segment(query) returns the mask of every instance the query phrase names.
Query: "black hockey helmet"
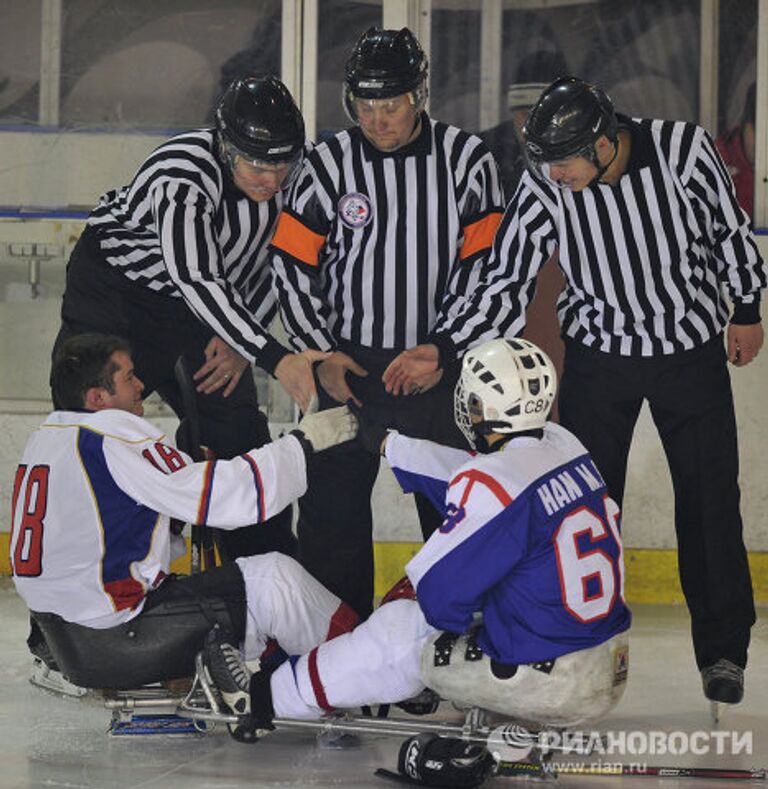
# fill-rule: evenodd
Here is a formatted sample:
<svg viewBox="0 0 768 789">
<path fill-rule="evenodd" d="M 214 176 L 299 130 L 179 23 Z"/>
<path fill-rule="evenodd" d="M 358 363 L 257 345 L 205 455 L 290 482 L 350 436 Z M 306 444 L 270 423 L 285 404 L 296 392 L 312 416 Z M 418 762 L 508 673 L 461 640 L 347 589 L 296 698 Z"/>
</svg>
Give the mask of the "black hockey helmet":
<svg viewBox="0 0 768 789">
<path fill-rule="evenodd" d="M 224 159 L 233 167 L 237 156 L 252 164 L 276 164 L 300 162 L 303 156 L 305 141 L 305 130 L 302 116 L 289 91 L 277 77 L 271 75 L 263 77 L 254 76 L 233 81 L 225 92 L 216 111 L 216 125 L 220 150 Z"/>
<path fill-rule="evenodd" d="M 427 59 L 417 39 L 407 26 L 399 30 L 381 29 L 372 26 L 360 37 L 345 65 L 344 107 L 351 118 L 356 121 L 352 98 L 381 99 L 412 93 L 414 104 L 422 110 L 427 98 L 426 80 L 428 71 Z"/>
<path fill-rule="evenodd" d="M 604 135 L 615 144 L 617 137 L 617 121 L 613 105 L 609 97 L 599 88 L 576 77 L 566 76 L 557 79 L 546 88 L 531 111 L 523 129 L 528 160 L 537 170 L 542 163 L 583 156 L 598 166 L 594 146 L 597 140 Z"/>
</svg>

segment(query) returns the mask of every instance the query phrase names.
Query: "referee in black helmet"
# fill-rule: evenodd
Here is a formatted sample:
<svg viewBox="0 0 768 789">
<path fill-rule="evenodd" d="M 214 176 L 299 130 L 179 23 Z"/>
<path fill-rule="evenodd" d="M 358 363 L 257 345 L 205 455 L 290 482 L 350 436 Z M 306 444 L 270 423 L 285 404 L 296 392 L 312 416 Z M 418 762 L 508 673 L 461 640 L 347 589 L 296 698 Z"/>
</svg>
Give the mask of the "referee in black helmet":
<svg viewBox="0 0 768 789">
<path fill-rule="evenodd" d="M 573 77 L 560 78 L 545 89 L 524 127 L 529 167 L 508 207 L 497 237 L 481 290 L 442 336 L 443 346 L 460 350 L 489 333 L 521 334 L 539 268 L 557 248 L 565 282 L 557 307 L 566 350 L 559 404 L 561 421 L 584 442 L 605 478 L 610 495 L 621 504 L 631 438 L 642 403 L 647 401 L 666 453 L 673 481 L 680 578 L 691 616 L 694 651 L 707 699 L 730 703 L 741 701 L 751 626 L 755 620 L 751 580 L 742 533 L 735 416 L 727 362 L 740 367 L 754 360 L 763 342 L 759 305 L 767 274 L 752 235 L 750 221 L 736 201 L 733 185 L 707 131 L 689 122 L 630 118 L 616 113 L 609 98 L 599 88 Z M 415 369 L 399 372 L 407 385 Z M 429 346 L 421 354 L 437 356 Z"/>
<path fill-rule="evenodd" d="M 394 357 L 427 340 L 442 316 L 450 314 L 462 295 L 472 290 L 504 209 L 497 165 L 480 138 L 430 118 L 424 110 L 427 97 L 427 60 L 412 31 L 371 29 L 362 35 L 347 61 L 343 100 L 354 126 L 317 146 L 309 155 L 278 224 L 273 242 L 275 274 L 283 320 L 297 347 L 333 351 L 318 367 L 320 406 L 326 408 L 353 398 L 377 421 L 415 436 L 461 445 L 465 441 L 452 421 L 454 371 L 436 373 L 401 396 L 385 390 L 381 376 Z M 301 501 L 298 528 L 300 561 L 319 579 L 364 617 L 371 611 L 373 591 L 372 521 L 370 499 L 381 457 L 347 445 L 309 467 L 308 491 Z M 424 537 L 443 520 L 425 499 L 417 502 Z"/>
<path fill-rule="evenodd" d="M 266 417 L 260 412 L 250 366 L 252 362 L 273 374 L 304 409 L 315 392 L 311 362 L 323 356 L 313 352 L 295 354 L 280 345 L 265 329 L 276 311 L 266 253 L 286 190 L 300 168 L 305 146 L 304 122 L 287 88 L 274 76 L 237 79 L 226 91 L 216 112 L 216 126 L 176 135 L 151 153 L 128 186 L 106 193 L 92 213 L 69 262 L 62 311 L 62 323 L 55 347 L 74 334 L 97 332 L 120 335 L 130 342 L 137 374 L 145 384 L 145 395 L 156 390 L 181 418 L 185 412 L 174 374 L 174 363 L 181 354 L 189 360 L 196 384 L 202 443 L 225 460 L 270 440 Z M 269 550 L 294 551 L 289 509 L 264 527 L 217 532 L 218 550 L 228 559 Z"/>
</svg>

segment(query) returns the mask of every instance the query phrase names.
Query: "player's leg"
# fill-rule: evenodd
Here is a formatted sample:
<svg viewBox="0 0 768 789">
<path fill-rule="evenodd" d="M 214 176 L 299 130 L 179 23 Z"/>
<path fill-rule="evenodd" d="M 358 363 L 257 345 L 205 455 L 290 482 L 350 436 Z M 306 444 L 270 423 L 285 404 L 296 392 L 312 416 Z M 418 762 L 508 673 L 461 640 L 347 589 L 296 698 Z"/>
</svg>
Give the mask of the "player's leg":
<svg viewBox="0 0 768 789">
<path fill-rule="evenodd" d="M 560 423 L 574 434 L 587 448 L 600 472 L 613 499 L 621 506 L 624 492 L 627 462 L 632 436 L 642 403 L 642 373 L 632 368 L 636 361 L 585 349 L 573 341 L 566 343 L 563 374 L 558 399 Z"/>
<path fill-rule="evenodd" d="M 352 629 L 359 619 L 353 610 L 314 578 L 293 558 L 277 553 L 241 558 L 236 561 L 244 580 L 247 599 L 247 613 L 243 652 L 246 660 L 253 660 L 261 655 L 268 640 L 274 638 L 287 654 L 301 654 L 322 643 Z"/>
<path fill-rule="evenodd" d="M 394 703 L 417 695 L 425 686 L 420 676 L 419 663 L 422 647 L 426 639 L 434 630 L 425 620 L 416 601 L 397 600 L 380 607 L 363 623 L 351 632 L 318 646 L 307 654 L 280 667 L 271 677 L 272 700 L 276 716 L 315 718 L 332 709 L 344 709 L 379 703 Z"/>
<path fill-rule="evenodd" d="M 333 709 L 359 707 L 366 704 L 395 702 L 415 695 L 424 688 L 419 669 L 420 654 L 425 640 L 434 630 L 426 622 L 417 603 L 409 600 L 396 600 L 381 607 L 356 629 L 317 646 L 304 655 L 292 657 L 270 675 L 264 672 L 250 673 L 229 644 L 216 642 L 214 630 L 205 650 L 206 667 L 229 705 L 239 713 L 251 713 L 257 726 L 268 729 L 274 716 L 314 719 Z"/>
<path fill-rule="evenodd" d="M 755 620 L 752 586 L 743 538 L 738 481 L 737 433 L 732 395 L 722 338 L 717 338 L 701 348 L 672 358 L 667 361 L 650 398 L 651 410 L 669 462 L 675 495 L 675 525 L 677 534 L 680 580 L 692 618 L 692 632 L 697 664 L 701 670 L 724 658 L 742 669 L 746 664 L 751 627 Z"/>
</svg>

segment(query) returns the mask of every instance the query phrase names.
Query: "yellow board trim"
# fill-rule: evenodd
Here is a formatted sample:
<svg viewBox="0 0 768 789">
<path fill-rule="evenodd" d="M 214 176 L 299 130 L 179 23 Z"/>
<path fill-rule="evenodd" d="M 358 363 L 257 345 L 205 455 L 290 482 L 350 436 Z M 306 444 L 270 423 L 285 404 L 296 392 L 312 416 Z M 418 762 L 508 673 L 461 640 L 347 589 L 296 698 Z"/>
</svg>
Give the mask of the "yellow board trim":
<svg viewBox="0 0 768 789">
<path fill-rule="evenodd" d="M 625 595 L 628 604 L 684 604 L 684 598 L 679 583 L 677 567 L 677 554 L 675 550 L 641 549 L 624 548 L 626 570 Z M 420 543 L 376 543 L 374 547 L 375 565 L 377 569 L 375 589 L 375 595 L 382 596 L 403 575 L 405 565 L 420 547 Z M 750 552 L 748 556 L 753 582 L 755 602 L 761 605 L 768 604 L 768 552 Z"/>
<path fill-rule="evenodd" d="M 685 604 L 679 582 L 677 568 L 677 555 L 675 550 L 637 549 L 625 548 L 626 581 L 625 586 L 625 596 L 628 604 Z M 404 575 L 404 567 L 420 547 L 420 543 L 402 542 L 381 542 L 373 544 L 376 568 L 375 593 L 377 597 L 383 596 L 394 583 Z M 751 570 L 755 601 L 758 605 L 768 605 L 768 552 L 749 552 L 748 557 Z M 8 532 L 0 532 L 0 576 L 10 576 L 9 537 Z M 189 572 L 189 555 L 172 563 L 172 571 L 183 574 Z"/>
</svg>

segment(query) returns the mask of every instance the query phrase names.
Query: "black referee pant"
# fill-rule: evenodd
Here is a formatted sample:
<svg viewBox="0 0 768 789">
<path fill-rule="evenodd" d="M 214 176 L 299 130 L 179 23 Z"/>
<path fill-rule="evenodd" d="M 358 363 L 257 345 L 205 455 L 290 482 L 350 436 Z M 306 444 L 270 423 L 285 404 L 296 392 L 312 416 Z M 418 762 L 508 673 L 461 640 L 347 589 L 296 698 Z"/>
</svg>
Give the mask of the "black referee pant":
<svg viewBox="0 0 768 789">
<path fill-rule="evenodd" d="M 678 546 L 678 561 L 681 584 L 691 616 L 693 645 L 699 670 L 723 658 L 745 667 L 751 627 L 755 621 L 752 585 L 743 538 L 738 481 L 738 455 L 735 413 L 723 339 L 721 335 L 693 350 L 663 357 L 622 357 L 591 350 L 574 341 L 567 339 L 559 403 L 561 424 L 573 432 L 588 448 L 613 498 L 621 507 L 631 438 L 643 400 L 647 400 L 668 460 L 675 496 L 675 524 Z"/>
<path fill-rule="evenodd" d="M 300 501 L 298 523 L 299 559 L 305 569 L 355 610 L 362 619 L 372 612 L 374 582 L 371 494 L 379 470 L 381 458 L 364 450 L 353 441 L 315 455 L 308 463 L 308 490 Z M 408 396 L 387 395 L 381 380 L 382 373 L 398 352 L 372 350 L 340 343 L 339 349 L 353 358 L 368 371 L 368 376 L 360 377 L 348 373 L 347 383 L 363 405 L 365 414 L 377 422 L 411 437 L 432 439 L 440 443 L 468 449 L 465 439 L 455 424 L 453 413 L 453 394 L 458 368 L 446 372 L 438 385 L 423 394 Z M 415 498 L 424 540 L 438 527 L 443 519 L 426 497 L 417 494 Z M 320 410 L 340 405 L 329 397 L 318 383 Z"/>
<path fill-rule="evenodd" d="M 183 300 L 157 294 L 148 288 L 133 283 L 104 260 L 93 228 L 87 227 L 72 253 L 67 269 L 67 278 L 62 310 L 62 324 L 52 353 L 70 336 L 87 332 L 96 332 L 117 335 L 129 341 L 136 373 L 145 385 L 144 397 L 156 390 L 181 420 L 184 415 L 182 399 L 174 374 L 174 365 L 180 354 L 185 356 L 192 373 L 205 362 L 204 350 L 213 335 L 212 330 L 197 319 Z M 271 442 L 266 416 L 259 410 L 256 388 L 251 374 L 247 369 L 232 394 L 225 399 L 220 390 L 211 394 L 197 394 L 202 443 L 213 451 L 218 459 L 228 459 Z M 215 530 L 217 546 L 224 560 L 276 550 L 295 556 L 295 541 L 291 526 L 291 506 L 260 526 L 230 530 Z"/>
</svg>

